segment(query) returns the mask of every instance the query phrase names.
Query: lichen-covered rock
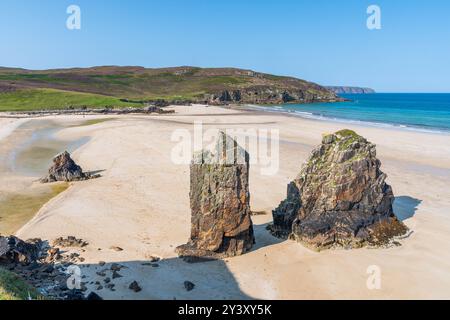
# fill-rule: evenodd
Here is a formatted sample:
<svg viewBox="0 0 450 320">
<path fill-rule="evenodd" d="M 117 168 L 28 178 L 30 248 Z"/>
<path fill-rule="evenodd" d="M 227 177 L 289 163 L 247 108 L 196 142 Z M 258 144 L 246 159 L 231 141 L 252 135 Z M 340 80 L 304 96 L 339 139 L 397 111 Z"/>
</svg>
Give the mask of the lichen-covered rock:
<svg viewBox="0 0 450 320">
<path fill-rule="evenodd" d="M 41 179 L 41 183 L 49 183 L 59 181 L 69 182 L 72 181 L 80 181 L 98 177 L 98 175 L 93 175 L 86 173 L 84 173 L 80 166 L 77 165 L 72 159 L 67 151 L 64 152 L 54 157 L 53 164 L 50 168 L 47 176 Z"/>
<path fill-rule="evenodd" d="M 350 130 L 342 130 L 337 133 L 325 136 L 320 146 L 314 150 L 298 176 L 288 187 L 287 197 L 273 213 L 274 222 L 270 229 L 275 236 L 294 239 L 311 248 L 319 250 L 332 247 L 360 247 L 368 245 L 378 246 L 388 243 L 393 237 L 402 235 L 407 232 L 407 227 L 395 217 L 392 206 L 394 198 L 392 189 L 385 181 L 387 176 L 380 170 L 381 163 L 376 156 L 376 146 L 354 132 Z"/>
<path fill-rule="evenodd" d="M 211 151 L 204 151 L 195 155 L 190 167 L 191 182 L 190 187 L 190 204 L 192 213 L 191 224 L 191 236 L 188 243 L 177 248 L 177 253 L 183 257 L 221 258 L 240 255 L 250 250 L 254 242 L 253 226 L 251 219 L 249 185 L 249 154 L 231 138 L 220 132 L 214 155 Z"/>
</svg>

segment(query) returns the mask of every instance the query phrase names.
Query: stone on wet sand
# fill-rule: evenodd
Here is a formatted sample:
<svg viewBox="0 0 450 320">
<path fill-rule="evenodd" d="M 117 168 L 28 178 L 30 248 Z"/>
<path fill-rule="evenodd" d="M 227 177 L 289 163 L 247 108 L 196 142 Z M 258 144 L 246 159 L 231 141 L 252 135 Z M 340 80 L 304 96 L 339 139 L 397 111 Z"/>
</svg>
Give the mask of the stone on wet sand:
<svg viewBox="0 0 450 320">
<path fill-rule="evenodd" d="M 129 289 L 137 293 L 138 291 L 139 293 L 142 289 L 139 285 L 137 281 L 133 281 L 129 286 Z"/>
<path fill-rule="evenodd" d="M 189 281 L 185 281 L 184 284 L 184 286 L 187 291 L 191 291 L 195 288 L 195 284 Z"/>
</svg>

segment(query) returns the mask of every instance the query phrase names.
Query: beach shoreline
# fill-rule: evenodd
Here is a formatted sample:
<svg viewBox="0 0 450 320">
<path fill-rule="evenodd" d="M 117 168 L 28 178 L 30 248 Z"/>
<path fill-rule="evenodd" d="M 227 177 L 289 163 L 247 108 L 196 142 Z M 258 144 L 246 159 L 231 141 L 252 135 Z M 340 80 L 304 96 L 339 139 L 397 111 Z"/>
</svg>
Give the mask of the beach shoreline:
<svg viewBox="0 0 450 320">
<path fill-rule="evenodd" d="M 276 113 L 195 105 L 169 107 L 177 112 L 169 115 L 134 115 L 114 116 L 112 120 L 87 126 L 65 128 L 58 132 L 58 138 L 72 140 L 86 135 L 90 140 L 72 153 L 74 158 L 85 170 L 102 170 L 102 178 L 77 183 L 45 205 L 16 235 L 25 239 L 38 237 L 50 241 L 62 236 L 75 236 L 90 243 L 83 253 L 82 273 L 90 281 L 97 281 L 100 261 L 124 264 L 127 268 L 121 271 L 123 278 L 115 280 L 117 291 L 97 290 L 94 285 L 86 285 L 106 299 L 367 299 L 445 299 L 450 297 L 450 279 L 446 276 L 450 270 L 450 215 L 450 192 L 447 187 L 450 180 L 450 136 L 308 119 Z M 385 249 L 334 250 L 315 253 L 292 241 L 282 241 L 271 236 L 265 228 L 272 221 L 271 212 L 286 195 L 286 186 L 296 176 L 312 149 L 320 143 L 322 134 L 334 132 L 344 128 L 353 129 L 377 145 L 379 157 L 397 198 L 394 208 L 413 233 L 400 247 Z M 280 130 L 280 168 L 274 176 L 262 176 L 260 163 L 250 167 L 251 210 L 266 213 L 254 217 L 256 245 L 251 252 L 239 257 L 199 264 L 188 264 L 177 258 L 173 248 L 188 240 L 190 227 L 189 188 L 189 164 L 176 165 L 171 160 L 171 152 L 176 143 L 172 139 L 173 132 L 180 129 L 193 133 L 193 125 L 200 120 L 205 128 L 231 128 Z M 384 274 L 381 290 L 369 290 L 366 285 L 368 267 L 372 265 L 379 265 Z M 152 256 L 161 257 L 158 268 L 150 268 L 144 264 Z M 139 294 L 128 290 L 129 282 L 137 280 L 143 289 Z M 187 293 L 183 287 L 184 280 L 196 283 L 196 289 Z M 73 120 L 73 116 L 51 116 L 52 121 Z M 115 246 L 122 247 L 122 251 L 110 250 Z"/>
<path fill-rule="evenodd" d="M 281 114 L 290 117 L 295 117 L 313 121 L 336 123 L 344 125 L 352 125 L 375 128 L 399 131 L 406 131 L 450 136 L 450 130 L 446 130 L 437 128 L 429 128 L 385 122 L 376 122 L 372 121 L 329 117 L 320 115 L 314 115 L 313 113 L 305 112 L 297 112 L 288 110 L 284 110 L 281 106 L 273 105 L 231 105 L 230 107 L 237 110 L 242 110 L 272 114 Z M 334 103 L 330 103 L 331 107 Z"/>
</svg>

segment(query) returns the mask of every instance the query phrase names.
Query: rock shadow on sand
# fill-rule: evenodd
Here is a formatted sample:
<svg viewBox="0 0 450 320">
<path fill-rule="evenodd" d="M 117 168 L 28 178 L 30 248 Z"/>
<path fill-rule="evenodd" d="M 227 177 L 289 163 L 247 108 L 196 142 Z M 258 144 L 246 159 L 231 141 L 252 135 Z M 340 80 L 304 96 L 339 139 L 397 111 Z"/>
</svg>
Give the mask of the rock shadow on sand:
<svg viewBox="0 0 450 320">
<path fill-rule="evenodd" d="M 250 252 L 256 251 L 264 248 L 279 244 L 285 241 L 284 239 L 278 238 L 272 235 L 268 230 L 270 223 L 264 223 L 266 224 L 254 225 L 253 224 L 256 242 Z"/>
<path fill-rule="evenodd" d="M 38 289 L 41 294 L 50 298 L 73 300 L 85 299 L 94 293 L 103 299 L 112 300 L 220 300 L 249 300 L 253 299 L 241 290 L 238 282 L 223 260 L 217 260 L 193 264 L 187 263 L 180 258 L 174 258 L 161 259 L 156 256 L 152 256 L 147 259 L 130 261 L 118 259 L 108 262 L 99 261 L 88 265 L 80 255 L 81 248 L 90 245 L 73 237 L 74 241 L 81 241 L 76 243 L 70 243 L 71 247 L 66 247 L 67 244 L 60 243 L 58 247 L 50 246 L 48 242 L 30 240 L 30 244 L 23 242 L 19 239 L 12 240 L 5 238 L 0 243 L 0 247 L 10 251 L 10 241 L 22 243 L 17 247 L 24 259 L 18 260 L 19 256 L 2 255 L 6 260 L 0 259 L 0 269 L 10 270 Z M 38 248 L 45 248 L 46 254 Z M 68 238 L 60 241 L 72 240 Z"/>
<path fill-rule="evenodd" d="M 404 221 L 408 219 L 413 217 L 416 213 L 419 207 L 422 202 L 422 200 L 418 199 L 408 196 L 398 196 L 400 197 L 395 197 L 395 200 L 393 205 L 395 214 L 400 221 Z"/>
</svg>

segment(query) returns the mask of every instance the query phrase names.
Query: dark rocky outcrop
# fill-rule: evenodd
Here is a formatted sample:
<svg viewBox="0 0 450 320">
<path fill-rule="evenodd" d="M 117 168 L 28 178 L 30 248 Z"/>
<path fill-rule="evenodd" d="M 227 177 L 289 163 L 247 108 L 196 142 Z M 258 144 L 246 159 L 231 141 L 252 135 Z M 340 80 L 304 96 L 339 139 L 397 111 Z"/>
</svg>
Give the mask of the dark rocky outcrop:
<svg viewBox="0 0 450 320">
<path fill-rule="evenodd" d="M 15 263 L 23 263 L 27 264 L 31 263 L 35 261 L 40 257 L 42 245 L 42 241 L 38 239 L 28 240 L 30 241 L 24 241 L 18 238 L 13 236 L 5 237 L 0 236 L 0 263 L 4 264 Z"/>
<path fill-rule="evenodd" d="M 84 173 L 80 166 L 77 165 L 72 159 L 67 151 L 66 151 L 54 157 L 53 164 L 49 170 L 47 176 L 41 179 L 41 183 L 50 183 L 58 181 L 63 181 L 67 182 L 74 181 L 80 181 L 99 177 L 99 175 L 93 175 L 88 173 Z"/>
<path fill-rule="evenodd" d="M 319 250 L 331 247 L 360 247 L 368 245 L 377 246 L 388 244 L 394 237 L 404 235 L 407 231 L 406 226 L 398 220 L 394 214 L 392 205 L 394 198 L 392 189 L 385 181 L 387 176 L 380 170 L 381 162 L 376 158 L 376 146 L 351 130 L 344 130 L 324 137 L 321 145 L 313 151 L 307 163 L 303 166 L 299 175 L 288 187 L 287 197 L 273 213 L 274 222 L 270 229 L 275 236 L 294 239 L 311 248 Z"/>
<path fill-rule="evenodd" d="M 344 99 L 337 97 L 333 93 L 325 91 L 311 92 L 307 90 L 279 88 L 264 86 L 259 86 L 237 90 L 227 90 L 221 91 L 215 94 L 208 95 L 205 102 L 212 105 L 220 105 L 232 103 L 235 104 L 273 104 L 296 103 L 332 102 L 344 101 Z"/>
<path fill-rule="evenodd" d="M 191 224 L 191 236 L 188 243 L 177 248 L 177 253 L 188 260 L 197 258 L 221 258 L 240 255 L 250 250 L 254 242 L 253 227 L 251 219 L 249 185 L 249 154 L 234 140 L 221 132 L 216 144 L 215 155 L 209 151 L 204 151 L 194 156 L 190 169 L 191 182 L 190 187 L 190 204 L 192 213 Z"/>
</svg>

